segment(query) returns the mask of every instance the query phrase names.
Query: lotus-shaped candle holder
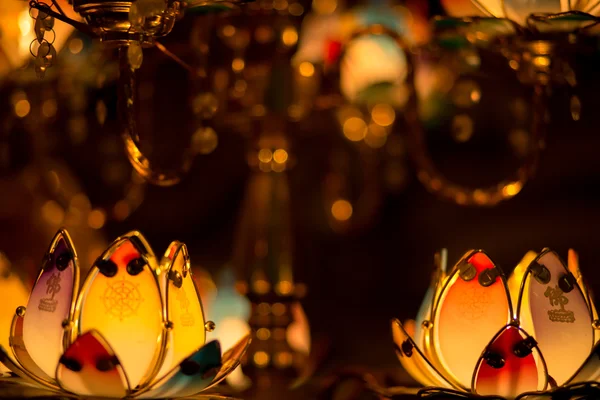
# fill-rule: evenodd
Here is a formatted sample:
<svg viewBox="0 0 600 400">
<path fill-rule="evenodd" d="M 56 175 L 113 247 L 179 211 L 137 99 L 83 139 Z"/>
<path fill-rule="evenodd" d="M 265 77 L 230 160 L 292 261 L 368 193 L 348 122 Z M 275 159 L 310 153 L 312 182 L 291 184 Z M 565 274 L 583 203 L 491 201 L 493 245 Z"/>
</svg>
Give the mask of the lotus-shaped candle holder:
<svg viewBox="0 0 600 400">
<path fill-rule="evenodd" d="M 420 391 L 421 397 L 438 396 L 444 392 L 443 399 L 455 396 L 462 398 L 477 395 L 522 399 L 555 398 L 569 390 L 575 393 L 582 390 L 590 397 L 589 391 L 599 394 L 597 381 L 600 376 L 600 348 L 597 344 L 600 339 L 598 316 L 589 290 L 584 283 L 579 269 L 577 253 L 570 250 L 568 267 L 552 250 L 544 249 L 540 254 L 529 251 L 508 279 L 482 250 L 468 251 L 448 273 L 445 267 L 445 252 L 440 253 L 432 284 L 419 311 L 416 321 L 410 320 L 403 324 L 396 320 L 392 321 L 392 331 L 397 354 L 404 368 L 419 382 L 429 388 Z"/>
<path fill-rule="evenodd" d="M 218 340 L 205 343 L 206 333 L 214 328 L 214 323 L 205 320 L 200 298 L 193 280 L 186 245 L 176 241 L 170 244 L 160 264 L 145 239 L 139 232 L 131 232 L 116 239 L 95 262 L 80 290 L 78 258 L 67 230 L 60 229 L 55 236 L 43 261 L 42 269 L 29 297 L 27 308 L 19 306 L 13 320 L 10 335 L 10 352 L 0 347 L 0 361 L 27 382 L 52 390 L 83 396 L 122 398 L 127 397 L 149 398 L 182 397 L 193 395 L 217 384 L 236 368 L 250 341 L 248 336 L 222 355 Z"/>
</svg>

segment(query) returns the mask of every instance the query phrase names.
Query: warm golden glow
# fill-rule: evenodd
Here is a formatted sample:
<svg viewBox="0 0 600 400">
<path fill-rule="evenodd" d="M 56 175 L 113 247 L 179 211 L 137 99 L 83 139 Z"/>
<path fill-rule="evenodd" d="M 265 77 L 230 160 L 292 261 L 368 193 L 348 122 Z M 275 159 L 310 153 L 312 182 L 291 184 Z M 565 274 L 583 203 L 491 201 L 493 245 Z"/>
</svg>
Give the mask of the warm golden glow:
<svg viewBox="0 0 600 400">
<path fill-rule="evenodd" d="M 258 156 L 260 162 L 265 163 L 270 163 L 273 158 L 273 154 L 271 150 L 269 149 L 264 148 L 259 151 Z"/>
<path fill-rule="evenodd" d="M 269 329 L 265 328 L 259 328 L 256 332 L 256 337 L 260 340 L 267 340 L 271 337 L 271 333 Z"/>
<path fill-rule="evenodd" d="M 236 34 L 236 29 L 234 26 L 230 25 L 227 25 L 223 27 L 221 31 L 224 36 L 227 37 L 231 37 Z"/>
<path fill-rule="evenodd" d="M 72 38 L 69 42 L 68 46 L 69 50 L 72 54 L 79 54 L 83 49 L 83 42 L 81 39 L 77 38 Z"/>
<path fill-rule="evenodd" d="M 269 364 L 270 358 L 268 354 L 266 352 L 262 351 L 257 351 L 254 355 L 254 363 L 259 367 L 265 367 Z"/>
<path fill-rule="evenodd" d="M 232 62 L 232 67 L 233 71 L 238 72 L 242 71 L 244 69 L 245 65 L 245 63 L 243 59 L 239 58 L 235 58 Z"/>
<path fill-rule="evenodd" d="M 514 183 L 507 184 L 502 190 L 503 195 L 506 197 L 511 197 L 516 195 L 521 191 L 522 187 L 522 182 L 512 182 Z"/>
<path fill-rule="evenodd" d="M 281 164 L 285 163 L 288 159 L 288 153 L 283 149 L 277 149 L 273 154 L 273 160 L 277 163 Z"/>
<path fill-rule="evenodd" d="M 57 101 L 54 99 L 48 99 L 43 102 L 42 107 L 42 112 L 43 116 L 47 118 L 51 118 L 55 116 L 57 112 L 58 108 Z"/>
<path fill-rule="evenodd" d="M 300 64 L 298 68 L 301 75 L 305 77 L 310 77 L 314 75 L 315 69 L 313 64 L 309 62 L 305 61 Z"/>
<path fill-rule="evenodd" d="M 291 26 L 287 26 L 283 31 L 282 36 L 282 43 L 289 47 L 293 46 L 297 43 L 298 39 L 298 33 L 295 27 Z"/>
<path fill-rule="evenodd" d="M 353 212 L 353 208 L 349 201 L 343 199 L 339 199 L 334 202 L 331 208 L 332 215 L 336 220 L 341 221 L 346 221 L 350 219 Z"/>
<path fill-rule="evenodd" d="M 29 101 L 25 99 L 21 99 L 16 102 L 14 106 L 15 115 L 20 118 L 22 118 L 26 117 L 29 113 L 31 109 L 31 107 Z"/>
<path fill-rule="evenodd" d="M 379 125 L 385 127 L 390 126 L 394 122 L 395 118 L 395 112 L 393 108 L 388 104 L 378 104 L 373 107 L 371 112 L 371 116 L 374 122 Z"/>
<path fill-rule="evenodd" d="M 312 9 L 315 13 L 320 14 L 332 14 L 337 8 L 338 3 L 337 0 L 313 0 Z"/>
<path fill-rule="evenodd" d="M 57 226 L 63 222 L 65 213 L 63 208 L 56 202 L 52 200 L 47 200 L 49 201 L 45 202 L 41 209 L 42 216 L 44 220 L 52 225 Z"/>
<path fill-rule="evenodd" d="M 98 209 L 94 209 L 96 210 L 92 210 L 88 216 L 88 224 L 91 228 L 96 229 L 101 229 L 104 225 L 106 221 L 106 214 L 104 210 Z"/>
<path fill-rule="evenodd" d="M 286 306 L 284 304 L 280 303 L 274 303 L 271 308 L 272 310 L 273 315 L 277 316 L 281 316 L 285 314 L 286 310 Z"/>
<path fill-rule="evenodd" d="M 347 138 L 352 141 L 358 141 L 362 140 L 365 136 L 367 132 L 367 126 L 365 122 L 362 118 L 358 117 L 350 117 L 344 122 L 343 127 L 343 132 L 346 137 Z"/>
</svg>

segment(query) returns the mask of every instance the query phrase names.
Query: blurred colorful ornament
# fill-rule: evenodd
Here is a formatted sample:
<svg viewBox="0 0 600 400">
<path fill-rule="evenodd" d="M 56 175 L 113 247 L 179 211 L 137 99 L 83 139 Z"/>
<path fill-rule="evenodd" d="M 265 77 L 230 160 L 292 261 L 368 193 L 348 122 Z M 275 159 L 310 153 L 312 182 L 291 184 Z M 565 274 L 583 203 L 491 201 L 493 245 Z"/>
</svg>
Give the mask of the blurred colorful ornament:
<svg viewBox="0 0 600 400">
<path fill-rule="evenodd" d="M 534 14 L 557 14 L 574 12 L 595 15 L 600 11 L 600 1 L 595 0 L 585 1 L 541 0 L 524 1 L 522 0 L 442 0 L 442 4 L 451 16 L 460 17 L 480 16 L 498 18 L 505 18 L 515 22 L 522 26 L 527 26 L 530 16 Z M 582 16 L 573 15 L 577 19 L 581 19 Z"/>
<path fill-rule="evenodd" d="M 422 390 L 423 397 L 445 391 L 448 398 L 453 394 L 464 399 L 466 393 L 514 398 L 534 398 L 542 392 L 564 390 L 564 386 L 597 380 L 600 375 L 598 316 L 591 295 L 581 276 L 576 253 L 570 250 L 567 268 L 555 252 L 545 248 L 541 253 L 529 252 L 507 280 L 502 272 L 482 250 L 471 250 L 462 257 L 451 271 L 446 270 L 444 252 L 434 273 L 432 283 L 415 322 L 409 319 L 404 325 L 397 320 L 392 321 L 392 331 L 398 357 L 407 371 L 421 384 L 440 388 Z"/>
<path fill-rule="evenodd" d="M 1 348 L 0 361 L 27 382 L 52 390 L 87 396 L 121 398 L 126 396 L 145 398 L 183 397 L 195 394 L 219 383 L 237 366 L 250 341 L 247 336 L 222 356 L 218 340 L 205 344 L 206 330 L 214 329 L 214 323 L 205 321 L 200 298 L 193 280 L 186 245 L 176 241 L 169 246 L 160 264 L 144 237 L 138 232 L 132 232 L 116 239 L 94 264 L 80 291 L 78 258 L 68 232 L 61 228 L 55 236 L 45 257 L 40 274 L 31 292 L 27 307 L 19 307 L 13 319 L 9 340 L 12 354 Z"/>
</svg>

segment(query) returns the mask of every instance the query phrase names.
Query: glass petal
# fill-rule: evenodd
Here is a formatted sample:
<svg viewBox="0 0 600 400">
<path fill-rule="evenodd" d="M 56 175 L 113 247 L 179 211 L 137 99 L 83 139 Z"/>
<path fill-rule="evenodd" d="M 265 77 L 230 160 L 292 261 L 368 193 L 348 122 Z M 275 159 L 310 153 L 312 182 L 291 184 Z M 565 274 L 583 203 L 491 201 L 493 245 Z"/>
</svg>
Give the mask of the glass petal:
<svg viewBox="0 0 600 400">
<path fill-rule="evenodd" d="M 131 233 L 116 240 L 96 262 L 90 271 L 83 286 L 78 303 L 79 332 L 96 330 L 109 342 L 119 358 L 127 374 L 132 388 L 149 381 L 158 371 L 163 353 L 165 334 L 162 297 L 158 283 L 155 257 L 139 233 Z"/>
<path fill-rule="evenodd" d="M 521 393 L 528 391 L 545 390 L 547 385 L 547 377 L 544 362 L 532 338 L 519 328 L 514 326 L 507 326 L 497 334 L 486 348 L 478 362 L 475 374 L 473 378 L 473 391 L 480 395 L 497 395 L 512 398 Z"/>
<path fill-rule="evenodd" d="M 35 386 L 36 384 L 51 390 L 58 391 L 60 392 L 61 390 L 57 385 L 51 384 L 45 381 L 41 380 L 23 368 L 13 357 L 9 356 L 9 352 L 0 345 L 0 362 L 12 372 L 21 378 L 26 382 L 31 384 Z"/>
<path fill-rule="evenodd" d="M 74 303 L 79 285 L 79 268 L 74 247 L 67 231 L 60 229 L 54 237 L 47 253 L 40 273 L 29 297 L 26 314 L 23 321 L 23 340 L 29 354 L 34 362 L 49 376 L 54 376 L 58 361 L 65 348 L 65 343 L 69 340 L 67 331 L 62 326 L 64 320 L 71 320 L 74 312 Z"/>
<path fill-rule="evenodd" d="M 587 358 L 593 346 L 593 332 L 591 316 L 586 300 L 575 278 L 567 269 L 555 252 L 545 249 L 529 267 L 521 291 L 517 315 L 522 327 L 536 339 L 547 364 L 548 372 L 558 385 L 564 384 L 583 363 Z"/>
<path fill-rule="evenodd" d="M 443 369 L 447 370 L 458 383 L 464 387 L 470 387 L 474 369 L 483 349 L 487 346 L 491 337 L 498 331 L 498 327 L 505 326 L 510 322 L 512 311 L 507 285 L 502 271 L 494 265 L 488 256 L 481 251 L 470 251 L 458 262 L 441 294 L 439 301 L 434 311 L 433 332 L 433 347 Z"/>
<path fill-rule="evenodd" d="M 10 338 L 9 340 L 11 349 L 15 358 L 23 368 L 40 380 L 44 381 L 51 385 L 55 384 L 54 378 L 50 377 L 39 368 L 31 358 L 25 346 L 23 339 L 23 317 L 15 313 L 11 327 Z"/>
<path fill-rule="evenodd" d="M 598 381 L 600 378 L 600 346 L 598 343 L 594 348 L 594 349 L 580 369 L 576 372 L 572 378 L 568 380 L 568 383 L 575 383 L 591 381 Z"/>
<path fill-rule="evenodd" d="M 576 279 L 579 286 L 585 298 L 592 315 L 592 318 L 594 321 L 599 319 L 598 313 L 596 308 L 594 299 L 593 294 L 590 289 L 585 282 L 582 275 L 581 271 L 579 267 L 579 258 L 577 252 L 572 249 L 569 249 L 568 254 L 568 261 L 567 268 L 573 275 Z M 600 330 L 594 329 L 594 344 L 597 344 L 600 340 Z"/>
<path fill-rule="evenodd" d="M 167 345 L 165 357 L 160 371 L 157 376 L 161 377 L 171 370 L 194 351 L 204 345 L 206 339 L 205 320 L 200 297 L 193 279 L 189 256 L 186 246 L 179 242 L 173 242 L 169 247 L 163 259 L 161 282 L 164 289 L 167 312 L 167 320 L 172 323 L 172 328 L 167 335 Z"/>
<path fill-rule="evenodd" d="M 471 0 L 475 5 L 485 13 L 491 16 L 498 18 L 504 18 L 506 17 L 504 9 L 502 5 L 503 0 Z"/>
<path fill-rule="evenodd" d="M 438 386 L 448 388 L 453 388 L 454 386 L 450 384 L 436 368 L 425 357 L 422 352 L 415 343 L 400 321 L 395 318 L 392 322 L 392 335 L 396 349 L 396 353 L 402 365 L 410 375 L 422 384 L 426 386 Z"/>
<path fill-rule="evenodd" d="M 210 385 L 205 389 L 208 389 L 218 384 L 240 365 L 241 359 L 245 353 L 251 343 L 251 339 L 250 334 L 243 338 L 229 350 L 223 354 L 221 362 L 223 363 L 217 374 Z"/>
<path fill-rule="evenodd" d="M 528 267 L 531 263 L 539 254 L 533 251 L 528 251 L 525 255 L 517 265 L 513 271 L 510 275 L 507 282 L 511 299 L 512 304 L 518 304 L 518 301 L 523 281 L 526 275 Z"/>
<path fill-rule="evenodd" d="M 504 0 L 504 8 L 506 13 L 506 17 L 522 25 L 526 25 L 527 18 L 534 13 L 552 13 L 552 14 L 569 11 L 569 6 L 568 4 L 569 0 L 530 0 L 526 1 L 520 0 Z"/>
<path fill-rule="evenodd" d="M 89 331 L 78 337 L 75 341 L 65 352 L 61 358 L 56 370 L 56 377 L 59 384 L 64 390 L 83 396 L 108 397 L 122 398 L 128 394 L 129 388 L 127 378 L 119 360 L 104 338 L 97 331 Z"/>
<path fill-rule="evenodd" d="M 221 367 L 221 349 L 218 341 L 210 341 L 182 362 L 164 377 L 141 392 L 133 394 L 138 398 L 157 398 L 184 397 L 196 394 L 203 390 L 210 385 Z"/>
</svg>

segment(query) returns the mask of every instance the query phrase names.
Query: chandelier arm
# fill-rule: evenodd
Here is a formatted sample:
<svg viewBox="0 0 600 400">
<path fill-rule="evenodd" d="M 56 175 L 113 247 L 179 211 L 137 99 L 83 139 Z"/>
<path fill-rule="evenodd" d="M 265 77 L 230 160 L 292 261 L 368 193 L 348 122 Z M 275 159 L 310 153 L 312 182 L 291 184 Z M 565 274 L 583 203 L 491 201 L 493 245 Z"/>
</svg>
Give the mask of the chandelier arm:
<svg viewBox="0 0 600 400">
<path fill-rule="evenodd" d="M 180 182 L 183 176 L 189 172 L 194 158 L 194 154 L 190 149 L 186 149 L 180 157 L 182 162 L 176 169 L 166 170 L 155 168 L 141 150 L 140 139 L 136 118 L 137 90 L 137 73 L 130 67 L 128 56 L 128 47 L 124 46 L 119 48 L 119 61 L 120 65 L 119 88 L 119 119 L 121 136 L 125 146 L 125 150 L 129 161 L 132 166 L 145 181 L 158 186 L 172 186 Z"/>
<path fill-rule="evenodd" d="M 59 4 L 56 0 L 51 0 L 53 5 L 57 8 L 58 12 L 64 16 L 66 16 L 65 12 L 62 9 Z"/>
<path fill-rule="evenodd" d="M 534 87 L 533 100 L 533 117 L 528 155 L 516 172 L 512 176 L 497 183 L 484 187 L 468 187 L 451 181 L 440 172 L 433 161 L 427 147 L 425 135 L 417 113 L 417 100 L 415 96 L 411 97 L 407 118 L 410 127 L 408 137 L 412 155 L 418 171 L 418 177 L 422 184 L 431 192 L 441 197 L 460 205 L 481 206 L 493 206 L 516 195 L 534 174 L 538 163 L 544 135 L 544 116 L 545 112 L 544 95 L 544 85 L 538 84 Z"/>
<path fill-rule="evenodd" d="M 61 12 L 57 12 L 51 9 L 46 5 L 41 4 L 34 0 L 29 2 L 30 8 L 37 9 L 38 11 L 42 11 L 60 21 L 70 25 L 81 32 L 84 33 L 93 38 L 98 38 L 98 36 L 94 30 L 90 26 L 86 24 L 72 19 L 68 17 Z"/>
<path fill-rule="evenodd" d="M 192 75 L 199 76 L 198 71 L 179 57 L 169 50 L 160 42 L 154 41 L 154 46 L 158 49 L 164 54 L 185 69 Z"/>
</svg>

